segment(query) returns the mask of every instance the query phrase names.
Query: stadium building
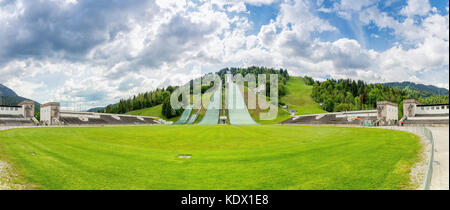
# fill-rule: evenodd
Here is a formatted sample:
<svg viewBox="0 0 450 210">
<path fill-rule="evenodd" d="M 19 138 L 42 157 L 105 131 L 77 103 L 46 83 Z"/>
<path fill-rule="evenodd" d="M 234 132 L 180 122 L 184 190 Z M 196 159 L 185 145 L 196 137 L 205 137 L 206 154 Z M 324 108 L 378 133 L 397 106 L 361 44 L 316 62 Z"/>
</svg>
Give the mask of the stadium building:
<svg viewBox="0 0 450 210">
<path fill-rule="evenodd" d="M 373 110 L 351 111 L 338 112 L 307 115 L 296 116 L 281 123 L 284 124 L 289 124 L 322 125 L 352 125 L 356 126 L 361 125 L 398 125 L 398 105 L 394 103 L 386 101 L 381 101 L 377 103 L 377 109 Z"/>
<path fill-rule="evenodd" d="M 398 125 L 413 126 L 448 126 L 449 122 L 449 104 L 421 105 L 416 99 L 408 99 L 403 101 L 403 117 L 398 121 L 398 104 L 386 101 L 381 101 L 377 103 L 377 108 L 373 110 L 350 111 L 305 115 L 295 116 L 285 121 L 280 124 L 330 125 L 344 125 L 365 126 L 369 125 L 386 126 Z M 40 116 L 40 122 L 34 117 L 34 101 L 22 101 L 18 106 L 8 106 L 0 105 L 0 126 L 7 126 L 57 125 L 128 125 L 151 124 L 167 124 L 164 120 L 159 119 L 155 117 L 100 113 L 83 112 L 65 111 L 60 109 L 60 103 L 56 102 L 51 102 L 41 105 Z M 226 116 L 221 117 L 217 116 L 217 122 L 226 123 Z M 190 119 L 188 114 L 185 119 Z M 192 124 L 195 120 L 187 124 Z"/>
<path fill-rule="evenodd" d="M 18 106 L 10 106 L 0 105 L 0 125 L 8 126 L 29 125 L 34 125 L 38 124 L 38 121 L 34 116 L 35 105 L 33 101 L 26 100 L 18 104 Z"/>
<path fill-rule="evenodd" d="M 449 125 L 449 104 L 421 105 L 417 100 L 413 99 L 407 99 L 409 100 L 404 100 L 403 105 L 403 116 L 401 120 L 404 125 Z"/>
<path fill-rule="evenodd" d="M 386 101 L 381 101 L 377 103 L 377 110 L 357 111 L 351 111 L 317 114 L 296 116 L 281 123 L 284 124 L 294 124 L 317 125 L 366 125 L 389 126 L 397 125 L 414 126 L 449 126 L 449 105 L 447 104 L 421 105 L 416 99 L 408 99 L 403 102 L 403 116 L 399 122 L 398 117 L 398 104 Z"/>
<path fill-rule="evenodd" d="M 41 105 L 41 124 L 44 125 L 128 125 L 151 124 L 162 124 L 163 122 L 154 117 L 124 115 L 114 114 L 98 113 L 84 112 L 64 111 L 60 109 L 60 103 L 56 102 L 50 102 L 45 104 Z"/>
</svg>

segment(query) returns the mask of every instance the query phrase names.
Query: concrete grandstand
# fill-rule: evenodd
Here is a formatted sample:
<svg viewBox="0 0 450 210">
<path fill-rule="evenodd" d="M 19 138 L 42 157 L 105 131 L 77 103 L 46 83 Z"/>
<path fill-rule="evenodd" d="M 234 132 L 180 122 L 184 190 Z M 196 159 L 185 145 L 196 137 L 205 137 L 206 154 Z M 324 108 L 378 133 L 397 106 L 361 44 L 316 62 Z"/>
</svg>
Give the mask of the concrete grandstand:
<svg viewBox="0 0 450 210">
<path fill-rule="evenodd" d="M 8 106 L 0 105 L 0 125 L 5 126 L 11 126 L 30 125 L 34 125 L 39 124 L 37 120 L 34 116 L 34 106 L 35 106 L 33 101 L 23 101 L 17 106 Z"/>
<path fill-rule="evenodd" d="M 155 117 L 139 116 L 124 115 L 114 114 L 96 113 L 82 112 L 64 111 L 60 109 L 60 104 L 57 102 L 52 102 L 41 105 L 41 125 L 128 125 L 151 124 L 162 124 L 162 122 Z"/>
<path fill-rule="evenodd" d="M 404 114 L 401 120 L 405 126 L 431 125 L 449 125 L 449 104 L 421 105 L 418 101 L 413 99 L 404 100 L 403 104 Z"/>
<path fill-rule="evenodd" d="M 349 111 L 295 116 L 279 124 L 323 125 L 382 126 L 402 125 L 407 126 L 449 126 L 449 104 L 422 105 L 416 100 L 412 99 L 408 99 L 403 101 L 403 117 L 398 121 L 398 105 L 387 101 L 381 101 L 377 103 L 377 108 L 373 110 Z M 65 111 L 60 109 L 60 103 L 56 102 L 52 102 L 41 105 L 40 118 L 39 122 L 34 115 L 34 102 L 30 101 L 23 101 L 17 106 L 6 106 L 0 105 L 0 126 L 23 126 L 46 125 L 128 125 L 151 124 L 165 124 L 165 122 L 156 117 L 84 112 Z M 211 98 L 206 112 L 202 119 L 198 124 L 202 125 L 225 124 L 228 118 L 229 124 L 238 125 L 254 125 L 258 124 L 252 118 L 249 113 L 242 92 L 235 83 L 228 81 L 226 99 L 227 116 L 220 116 L 220 111 L 222 108 L 222 84 L 213 94 Z M 194 124 L 199 115 L 192 112 L 192 106 L 189 106 L 175 124 Z"/>
<path fill-rule="evenodd" d="M 282 124 L 293 124 L 316 125 L 365 125 L 388 126 L 398 125 L 411 126 L 449 126 L 449 104 L 421 105 L 416 99 L 408 99 L 403 102 L 403 117 L 398 121 L 398 105 L 394 103 L 383 101 L 377 103 L 377 109 L 373 110 L 351 111 L 340 112 L 319 114 L 295 116 L 281 123 Z"/>
<path fill-rule="evenodd" d="M 377 103 L 377 109 L 373 110 L 349 111 L 329 113 L 296 116 L 292 118 L 282 122 L 282 124 L 300 124 L 323 125 L 396 125 L 398 122 L 398 106 L 397 104 L 385 101 L 381 101 Z"/>
</svg>

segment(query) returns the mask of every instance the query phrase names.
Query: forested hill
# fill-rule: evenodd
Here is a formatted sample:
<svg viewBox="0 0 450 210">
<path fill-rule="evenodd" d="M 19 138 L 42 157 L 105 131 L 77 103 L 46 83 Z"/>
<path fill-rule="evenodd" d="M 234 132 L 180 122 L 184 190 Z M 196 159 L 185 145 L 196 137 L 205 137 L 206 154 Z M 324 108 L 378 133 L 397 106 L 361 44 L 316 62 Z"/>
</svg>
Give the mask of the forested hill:
<svg viewBox="0 0 450 210">
<path fill-rule="evenodd" d="M 181 114 L 180 110 L 172 110 L 170 107 L 170 94 L 178 87 L 174 86 L 170 86 L 165 88 L 138 94 L 127 99 L 122 99 L 116 104 L 107 106 L 105 109 L 96 109 L 96 111 L 101 112 L 121 114 L 126 113 L 137 110 L 154 107 L 163 104 L 162 113 L 166 118 L 171 118 Z M 236 74 L 240 73 L 244 76 L 248 74 L 255 74 L 256 77 L 259 74 L 279 74 L 279 97 L 280 97 L 286 94 L 286 82 L 289 78 L 289 75 L 287 71 L 282 69 L 278 70 L 270 68 L 262 67 L 250 67 L 248 68 L 225 68 L 216 73 L 222 78 L 224 82 L 226 72 L 231 72 L 232 74 Z M 201 88 L 202 94 L 211 87 L 211 86 L 206 85 Z M 266 85 L 267 90 L 267 94 L 270 94 L 270 85 Z M 270 78 L 267 78 L 266 83 L 270 82 Z M 190 81 L 191 85 L 194 81 Z M 191 89 L 192 92 L 192 86 Z"/>
<path fill-rule="evenodd" d="M 18 96 L 14 91 L 7 87 L 1 84 L 0 85 L 0 96 L 5 96 L 3 97 L 10 96 Z"/>
<path fill-rule="evenodd" d="M 0 85 L 0 105 L 16 106 L 17 105 L 21 102 L 25 100 L 31 100 L 18 95 L 11 89 L 1 84 Z M 35 103 L 35 111 L 38 112 L 40 111 L 40 104 L 36 102 Z"/>
<path fill-rule="evenodd" d="M 412 82 L 393 82 L 391 83 L 382 83 L 382 85 L 402 90 L 406 91 L 415 92 L 420 97 L 428 97 L 434 95 L 448 95 L 450 91 L 444 88 L 440 88 L 432 85 L 417 84 Z"/>
<path fill-rule="evenodd" d="M 322 108 L 327 111 L 332 112 L 356 110 L 362 110 L 375 109 L 377 101 L 388 101 L 400 104 L 406 97 L 405 92 L 400 90 L 378 84 L 368 84 L 362 80 L 357 81 L 349 79 L 342 79 L 338 80 L 330 79 L 322 82 L 316 81 L 309 77 L 305 77 L 306 84 L 313 86 L 312 97 L 316 102 L 321 104 Z"/>
<path fill-rule="evenodd" d="M 377 101 L 389 101 L 399 104 L 401 109 L 403 99 L 416 99 L 423 104 L 439 104 L 448 103 L 449 99 L 447 90 L 447 95 L 436 95 L 422 91 L 407 89 L 403 89 L 380 84 L 368 84 L 362 80 L 357 81 L 349 79 L 342 79 L 338 80 L 330 79 L 322 82 L 316 81 L 309 77 L 305 77 L 306 84 L 313 86 L 312 97 L 316 102 L 321 104 L 322 108 L 327 111 L 335 111 L 358 110 L 375 109 Z M 425 85 L 417 85 L 414 87 L 420 87 Z"/>
<path fill-rule="evenodd" d="M 375 109 L 377 101 L 388 101 L 396 103 L 400 105 L 400 110 L 402 107 L 402 100 L 412 98 L 418 99 L 423 104 L 448 103 L 448 89 L 445 95 L 438 95 L 432 94 L 436 87 L 427 87 L 431 94 L 420 90 L 424 90 L 425 85 L 416 85 L 404 86 L 410 88 L 400 88 L 403 86 L 398 86 L 383 84 L 369 84 L 360 80 L 342 79 L 338 80 L 330 79 L 322 82 L 313 80 L 312 78 L 306 76 L 303 81 L 308 85 L 312 86 L 312 92 L 310 97 L 319 104 L 322 109 L 330 112 L 334 111 L 359 110 Z M 179 110 L 172 110 L 170 107 L 170 95 L 177 87 L 170 86 L 165 88 L 138 94 L 127 99 L 122 99 L 119 103 L 109 106 L 104 110 L 100 110 L 100 112 L 116 113 L 120 114 L 157 106 L 162 104 L 162 114 L 167 118 L 177 117 L 182 112 Z M 244 76 L 248 74 L 278 74 L 278 81 L 279 97 L 281 98 L 287 94 L 288 88 L 287 82 L 291 80 L 287 70 L 262 67 L 250 67 L 246 68 L 225 68 L 216 73 L 225 81 L 225 75 L 229 72 L 234 75 L 239 73 Z M 202 93 L 207 90 L 211 86 L 202 86 Z M 270 85 L 266 85 L 266 89 L 270 89 Z M 269 83 L 269 77 L 265 82 Z M 420 89 L 415 91 L 414 88 Z M 269 94 L 270 90 L 266 92 Z"/>
<path fill-rule="evenodd" d="M 286 95 L 287 91 L 286 84 L 289 79 L 289 75 L 287 70 L 270 68 L 265 67 L 261 67 L 251 66 L 253 67 L 243 68 L 227 68 L 223 69 L 216 73 L 221 77 L 221 78 L 224 83 L 225 81 L 225 76 L 229 71 L 232 75 L 241 74 L 244 78 L 247 74 L 251 74 L 255 75 L 255 78 L 257 82 L 258 80 L 258 75 L 263 74 L 267 75 L 266 76 L 266 93 L 268 97 L 270 94 L 270 79 L 269 75 L 272 74 L 277 74 L 278 76 L 278 95 L 280 98 Z"/>
</svg>

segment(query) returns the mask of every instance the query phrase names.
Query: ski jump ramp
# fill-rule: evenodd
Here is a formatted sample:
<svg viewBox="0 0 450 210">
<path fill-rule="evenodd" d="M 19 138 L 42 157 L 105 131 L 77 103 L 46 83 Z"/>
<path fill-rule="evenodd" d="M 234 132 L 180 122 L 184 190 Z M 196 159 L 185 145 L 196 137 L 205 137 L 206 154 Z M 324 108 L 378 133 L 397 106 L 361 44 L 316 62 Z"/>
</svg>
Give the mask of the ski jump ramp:
<svg viewBox="0 0 450 210">
<path fill-rule="evenodd" d="M 220 111 L 222 103 L 222 84 L 220 84 L 219 87 L 214 93 L 207 108 L 207 110 L 204 116 L 200 122 L 197 124 L 202 125 L 215 125 L 219 123 L 219 119 Z"/>
<path fill-rule="evenodd" d="M 189 105 L 184 111 L 182 114 L 182 115 L 178 121 L 174 123 L 177 124 L 186 124 L 189 119 L 189 117 L 191 113 L 192 109 L 192 105 Z"/>
<path fill-rule="evenodd" d="M 230 124 L 235 125 L 259 125 L 253 119 L 250 114 L 246 105 L 243 94 L 238 85 L 232 81 L 228 81 L 228 87 L 227 100 L 228 116 Z M 222 107 L 222 84 L 220 84 L 216 91 L 212 95 L 205 114 L 201 121 L 197 124 L 202 125 L 214 125 L 219 124 L 220 111 Z M 190 105 L 183 113 L 179 120 L 174 124 L 193 124 L 198 116 L 194 114 L 190 117 L 192 110 L 192 105 Z"/>
<path fill-rule="evenodd" d="M 190 118 L 187 122 L 186 124 L 194 124 L 194 123 L 196 120 L 198 116 L 197 114 L 192 114 Z"/>
<path fill-rule="evenodd" d="M 233 81 L 228 81 L 228 97 L 227 101 L 228 109 L 228 115 L 230 123 L 230 124 L 235 125 L 259 125 L 252 118 L 249 113 L 247 107 L 245 103 L 244 97 L 242 93 L 237 84 L 232 82 Z"/>
</svg>

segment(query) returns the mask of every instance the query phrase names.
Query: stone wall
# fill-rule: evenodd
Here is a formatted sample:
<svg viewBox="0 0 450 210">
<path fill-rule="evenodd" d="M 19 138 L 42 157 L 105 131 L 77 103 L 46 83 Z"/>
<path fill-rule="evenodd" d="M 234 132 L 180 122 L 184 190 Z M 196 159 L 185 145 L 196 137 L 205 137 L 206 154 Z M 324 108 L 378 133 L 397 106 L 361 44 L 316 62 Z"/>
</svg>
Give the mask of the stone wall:
<svg viewBox="0 0 450 210">
<path fill-rule="evenodd" d="M 380 125 L 396 125 L 398 121 L 398 105 L 395 103 L 390 102 L 386 101 L 381 101 L 377 103 L 377 119 Z"/>
</svg>

